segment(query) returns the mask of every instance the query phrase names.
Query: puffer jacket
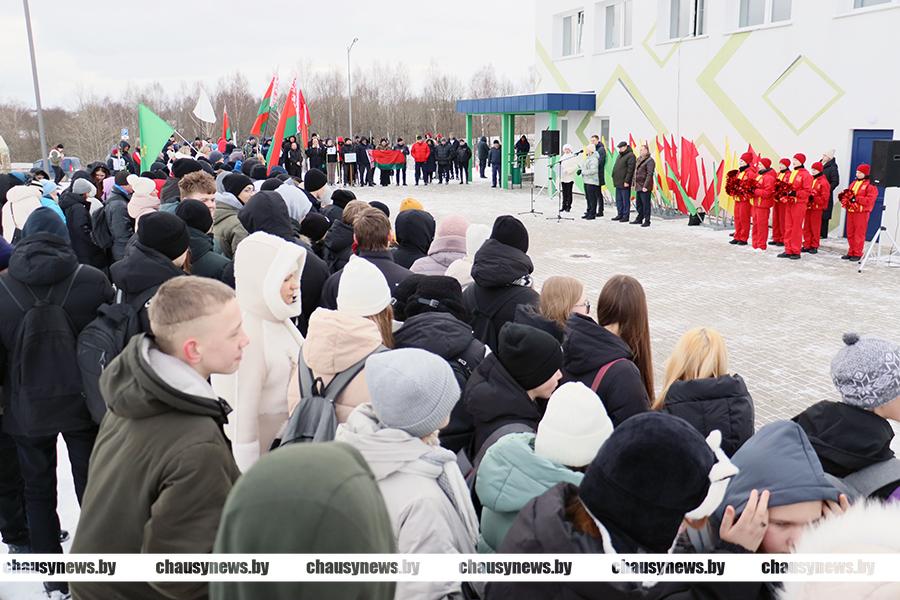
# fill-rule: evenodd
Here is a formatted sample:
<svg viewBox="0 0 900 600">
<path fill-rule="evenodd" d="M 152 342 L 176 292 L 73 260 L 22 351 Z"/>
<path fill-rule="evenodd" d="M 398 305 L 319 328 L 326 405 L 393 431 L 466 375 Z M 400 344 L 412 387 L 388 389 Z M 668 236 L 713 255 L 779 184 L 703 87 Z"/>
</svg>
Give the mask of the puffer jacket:
<svg viewBox="0 0 900 600">
<path fill-rule="evenodd" d="M 631 147 L 627 147 L 624 152 L 619 153 L 613 166 L 612 174 L 613 184 L 616 188 L 624 188 L 626 184 L 630 185 L 633 181 L 636 162 L 636 157 Z"/>
<path fill-rule="evenodd" d="M 420 258 L 413 263 L 410 269 L 413 273 L 425 275 L 444 275 L 449 267 L 453 262 L 466 257 L 466 239 L 462 236 L 442 236 L 434 239 L 429 248 L 427 256 Z"/>
<path fill-rule="evenodd" d="M 223 180 L 229 173 L 224 171 L 216 179 L 216 188 L 213 233 L 216 241 L 224 256 L 229 259 L 233 260 L 238 244 L 249 234 L 238 219 L 238 214 L 243 206 L 239 200 L 232 194 L 226 191 L 223 186 Z"/>
<path fill-rule="evenodd" d="M 381 346 L 382 340 L 377 325 L 369 319 L 322 308 L 319 308 L 311 316 L 306 339 L 302 348 L 303 359 L 316 378 L 321 378 L 325 386 L 338 374 L 363 359 Z M 347 385 L 335 401 L 335 410 L 339 424 L 345 422 L 354 408 L 370 401 L 365 375 L 364 367 Z"/>
<path fill-rule="evenodd" d="M 355 409 L 348 420 L 337 429 L 336 440 L 347 443 L 359 450 L 372 470 L 394 525 L 399 553 L 408 554 L 432 553 L 439 554 L 474 553 L 478 532 L 478 522 L 464 480 L 452 452 L 439 447 L 431 446 L 401 430 L 387 428 L 378 421 L 371 404 L 364 404 Z M 424 600 L 440 600 L 461 597 L 460 582 L 399 582 L 397 588 L 397 598 L 414 598 Z"/>
<path fill-rule="evenodd" d="M 578 486 L 583 478 L 583 474 L 536 455 L 534 449 L 535 433 L 512 433 L 502 437 L 487 450 L 479 467 L 476 482 L 476 491 L 482 504 L 481 525 L 481 535 L 479 539 L 479 552 L 494 552 L 498 549 L 521 509 L 530 501 L 559 483 L 569 483 Z"/>
<path fill-rule="evenodd" d="M 260 231 L 247 237 L 239 248 L 235 262 L 236 296 L 242 312 L 244 331 L 250 340 L 237 371 L 228 375 L 213 375 L 212 383 L 216 393 L 231 404 L 235 411 L 226 428 L 236 462 L 243 472 L 249 469 L 271 445 L 289 414 L 289 394 L 298 395 L 297 364 L 303 337 L 291 321 L 301 313 L 299 293 L 292 303 L 286 304 L 280 294 L 281 284 L 288 274 L 302 272 L 307 253 L 302 247 Z"/>
</svg>

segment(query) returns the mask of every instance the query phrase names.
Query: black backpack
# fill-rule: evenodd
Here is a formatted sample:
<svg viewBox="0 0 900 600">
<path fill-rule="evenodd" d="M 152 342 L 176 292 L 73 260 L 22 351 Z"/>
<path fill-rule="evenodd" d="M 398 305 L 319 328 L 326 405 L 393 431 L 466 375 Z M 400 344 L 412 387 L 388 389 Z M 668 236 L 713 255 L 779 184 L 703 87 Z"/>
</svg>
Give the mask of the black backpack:
<svg viewBox="0 0 900 600">
<path fill-rule="evenodd" d="M 109 249 L 113 247 L 114 239 L 108 221 L 106 209 L 106 204 L 91 214 L 91 221 L 92 227 L 91 238 L 95 245 L 102 249 Z"/>
<path fill-rule="evenodd" d="M 72 274 L 63 281 L 51 286 L 45 297 L 39 298 L 29 286 L 7 277 L 0 277 L 0 283 L 24 316 L 17 328 L 11 355 L 9 409 L 22 432 L 28 436 L 44 436 L 70 430 L 73 424 L 84 420 L 84 404 L 81 375 L 73 360 L 76 350 L 76 334 L 74 324 L 64 308 L 75 280 L 83 265 L 79 265 Z M 13 287 L 26 289 L 31 298 L 16 296 L 9 283 L 14 283 Z M 54 301 L 55 291 L 64 290 L 60 301 Z"/>
<path fill-rule="evenodd" d="M 103 304 L 98 309 L 98 316 L 87 325 L 78 336 L 77 345 L 77 366 L 80 371 L 86 403 L 92 419 L 97 425 L 101 422 L 108 409 L 100 391 L 99 379 L 103 371 L 124 348 L 133 336 L 142 332 L 140 317 L 140 310 L 154 295 L 157 288 L 153 287 L 130 303 L 123 302 L 123 292 L 118 290 L 115 304 Z"/>
<path fill-rule="evenodd" d="M 273 442 L 272 449 L 294 443 L 324 442 L 333 441 L 337 427 L 337 418 L 334 406 L 335 400 L 346 387 L 364 367 L 367 358 L 373 354 L 387 350 L 383 345 L 373 352 L 339 373 L 324 387 L 321 377 L 315 377 L 311 370 L 306 364 L 301 351 L 298 365 L 301 400 L 290 417 L 280 436 Z"/>
</svg>

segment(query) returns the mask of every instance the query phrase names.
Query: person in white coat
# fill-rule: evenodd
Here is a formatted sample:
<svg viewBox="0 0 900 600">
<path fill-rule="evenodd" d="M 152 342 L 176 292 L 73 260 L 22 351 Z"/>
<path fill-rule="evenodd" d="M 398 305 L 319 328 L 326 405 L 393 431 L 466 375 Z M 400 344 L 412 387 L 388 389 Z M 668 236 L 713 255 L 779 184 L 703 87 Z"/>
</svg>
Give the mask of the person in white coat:
<svg viewBox="0 0 900 600">
<path fill-rule="evenodd" d="M 42 193 L 40 188 L 27 185 L 13 186 L 7 193 L 7 202 L 3 205 L 2 212 L 3 236 L 9 243 L 16 244 L 15 231 L 22 229 L 31 213 L 42 206 L 41 199 Z"/>
<path fill-rule="evenodd" d="M 264 232 L 256 232 L 244 239 L 236 252 L 234 267 L 237 299 L 243 315 L 243 327 L 250 340 L 239 369 L 232 375 L 213 375 L 212 383 L 216 392 L 234 408 L 225 430 L 232 443 L 232 450 L 238 467 L 244 472 L 267 450 L 288 417 L 289 396 L 299 396 L 297 368 L 303 337 L 290 320 L 301 313 L 299 276 L 305 263 L 306 253 L 305 248 Z"/>
<path fill-rule="evenodd" d="M 572 145 L 566 144 L 563 147 L 563 153 L 560 158 L 561 162 L 560 167 L 560 180 L 562 195 L 562 203 L 561 208 L 562 212 L 570 212 L 573 200 L 573 189 L 576 175 L 580 167 L 579 161 L 573 153 Z"/>
<path fill-rule="evenodd" d="M 357 407 L 346 422 L 338 427 L 336 440 L 351 444 L 360 451 L 374 474 L 386 504 L 397 538 L 398 552 L 404 554 L 433 553 L 437 554 L 474 553 L 478 535 L 478 524 L 465 481 L 456 463 L 454 452 L 439 447 L 437 431 L 449 423 L 449 416 L 461 393 L 450 365 L 438 356 L 421 349 L 407 348 L 371 355 L 366 362 L 366 376 L 371 402 Z M 461 597 L 460 582 L 398 582 L 396 598 L 437 599 Z"/>
</svg>

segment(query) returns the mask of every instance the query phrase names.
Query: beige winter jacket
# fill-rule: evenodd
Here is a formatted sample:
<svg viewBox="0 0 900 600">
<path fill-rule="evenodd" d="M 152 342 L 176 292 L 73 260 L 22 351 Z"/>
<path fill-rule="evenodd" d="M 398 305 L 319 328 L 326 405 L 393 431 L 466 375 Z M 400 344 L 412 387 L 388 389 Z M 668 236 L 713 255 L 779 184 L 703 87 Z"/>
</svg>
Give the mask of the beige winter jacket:
<svg viewBox="0 0 900 600">
<path fill-rule="evenodd" d="M 302 349 L 304 360 L 316 377 L 321 377 L 326 386 L 337 373 L 345 370 L 371 353 L 381 345 L 381 337 L 378 329 L 374 322 L 368 319 L 335 311 L 319 308 L 311 315 L 306 340 Z M 339 423 L 345 422 L 352 411 L 358 405 L 370 402 L 364 368 L 347 386 L 337 398 L 335 404 L 337 418 Z"/>
<path fill-rule="evenodd" d="M 240 245 L 235 261 L 236 296 L 242 311 L 244 330 L 250 340 L 237 371 L 230 375 L 212 375 L 213 389 L 234 408 L 225 430 L 232 443 L 236 462 L 244 473 L 268 449 L 288 416 L 289 394 L 298 394 L 297 365 L 303 337 L 290 320 L 301 313 L 299 289 L 295 301 L 287 305 L 280 297 L 280 287 L 288 273 L 301 273 L 307 256 L 304 248 L 263 232 L 257 232 L 247 237 Z"/>
</svg>

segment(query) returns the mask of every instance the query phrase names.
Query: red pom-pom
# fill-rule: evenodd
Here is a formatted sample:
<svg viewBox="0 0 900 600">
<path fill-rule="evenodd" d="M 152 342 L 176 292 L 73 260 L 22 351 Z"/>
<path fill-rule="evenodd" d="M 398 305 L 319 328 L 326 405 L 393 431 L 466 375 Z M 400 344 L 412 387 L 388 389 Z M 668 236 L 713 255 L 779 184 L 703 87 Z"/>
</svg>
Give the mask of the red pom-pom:
<svg viewBox="0 0 900 600">
<path fill-rule="evenodd" d="M 844 208 L 849 212 L 856 212 L 860 209 L 858 203 L 851 202 L 855 196 L 853 192 L 849 187 L 840 192 L 838 196 L 839 201 Z"/>
<path fill-rule="evenodd" d="M 727 173 L 726 179 L 725 192 L 730 196 L 735 196 L 739 195 L 739 189 L 740 181 L 738 180 L 739 170 L 732 170 Z"/>
<path fill-rule="evenodd" d="M 773 196 L 776 202 L 787 202 L 790 196 L 789 195 L 792 190 L 792 185 L 784 180 L 776 180 L 775 183 Z"/>
</svg>

